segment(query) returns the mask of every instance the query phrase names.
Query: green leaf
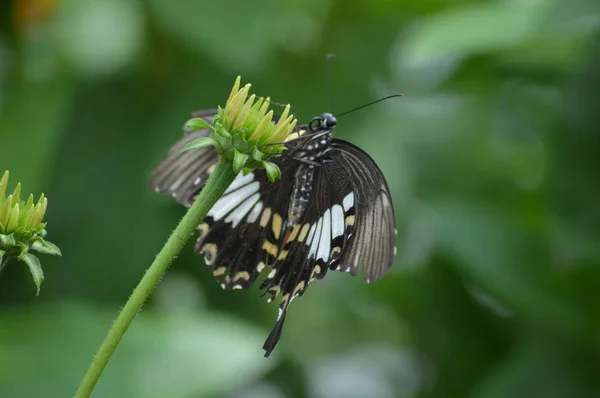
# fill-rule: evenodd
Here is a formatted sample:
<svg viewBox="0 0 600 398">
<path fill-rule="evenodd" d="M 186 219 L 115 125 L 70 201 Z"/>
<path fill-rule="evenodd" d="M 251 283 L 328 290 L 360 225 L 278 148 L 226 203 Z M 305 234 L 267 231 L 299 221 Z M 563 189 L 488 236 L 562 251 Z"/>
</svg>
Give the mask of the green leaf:
<svg viewBox="0 0 600 398">
<path fill-rule="evenodd" d="M 244 167 L 249 157 L 249 155 L 238 151 L 237 149 L 234 149 L 234 151 L 233 168 L 235 173 L 239 173 Z"/>
<path fill-rule="evenodd" d="M 528 334 L 520 338 L 517 344 L 500 364 L 491 370 L 475 388 L 470 397 L 477 398 L 502 398 L 509 397 L 548 398 L 592 397 L 598 395 L 587 389 L 586 373 L 589 369 L 585 361 L 571 361 L 572 349 L 568 344 L 559 344 L 549 336 Z"/>
<path fill-rule="evenodd" d="M 423 20 L 412 32 L 407 38 L 402 57 L 413 66 L 423 66 L 450 57 L 460 57 L 508 48 L 521 43 L 537 34 L 540 27 L 540 16 L 546 6 L 546 2 L 500 2 L 496 3 L 471 5 L 466 7 L 454 8 Z"/>
<path fill-rule="evenodd" d="M 208 129 L 212 129 L 212 126 L 202 118 L 196 118 L 189 120 L 186 124 L 186 128 L 193 130 L 197 130 L 205 128 Z"/>
<path fill-rule="evenodd" d="M 2 264 L 3 258 L 6 252 L 0 249 L 0 269 L 2 268 L 3 262 Z"/>
<path fill-rule="evenodd" d="M 42 239 L 38 239 L 31 245 L 31 249 L 44 254 L 55 255 L 62 256 L 62 253 L 58 246 L 50 242 L 48 242 Z"/>
<path fill-rule="evenodd" d="M 277 363 L 277 358 L 262 359 L 262 346 L 266 331 L 238 317 L 226 316 L 206 311 L 188 310 L 161 312 L 147 308 L 137 316 L 104 373 L 93 395 L 94 398 L 108 398 L 124 396 L 131 398 L 173 398 L 235 396 L 235 390 L 258 380 Z M 96 349 L 116 315 L 116 308 L 92 306 L 81 302 L 72 303 L 63 301 L 49 304 L 40 303 L 34 306 L 18 307 L 0 313 L 0 341 L 0 397 L 20 398 L 39 397 L 70 397 Z"/>
<path fill-rule="evenodd" d="M 19 180 L 27 183 L 27 187 L 34 192 L 38 191 L 53 175 L 57 157 L 60 155 L 63 139 L 69 129 L 65 127 L 69 119 L 68 112 L 65 111 L 72 103 L 76 90 L 75 83 L 77 79 L 75 74 L 56 73 L 58 68 L 44 79 L 37 81 L 22 79 L 3 92 L 2 96 L 10 99 L 0 113 L 0 131 L 5 132 L 1 135 L 2 165 L 11 165 L 11 175 L 18 176 Z M 41 58 L 37 61 L 28 58 L 23 66 L 33 73 L 44 73 Z M 47 34 L 39 39 L 40 48 L 55 48 L 55 35 Z M 23 150 L 23 143 L 27 143 L 27 149 Z M 30 116 L 36 114 L 35 119 Z"/>
<path fill-rule="evenodd" d="M 181 153 L 194 149 L 202 148 L 210 146 L 216 146 L 217 142 L 211 138 L 209 137 L 203 137 L 186 144 L 180 152 Z"/>
<path fill-rule="evenodd" d="M 271 162 L 265 161 L 261 162 L 261 163 L 265 169 L 267 174 L 268 179 L 272 182 L 273 182 L 280 178 L 281 173 L 279 167 L 275 164 Z"/>
<path fill-rule="evenodd" d="M 562 296 L 551 293 L 550 289 L 538 275 L 539 270 L 527 262 L 537 254 L 535 243 L 522 220 L 487 206 L 481 206 L 467 201 L 442 200 L 431 202 L 436 215 L 435 221 L 439 247 L 459 260 L 455 263 L 459 270 L 514 310 L 538 322 L 574 336 L 590 327 L 583 311 Z"/>
<path fill-rule="evenodd" d="M 41 285 L 44 279 L 44 275 L 38 258 L 34 255 L 30 253 L 25 253 L 18 257 L 21 260 L 25 262 L 28 266 L 35 284 L 37 288 L 37 296 L 40 292 Z"/>
<path fill-rule="evenodd" d="M 99 2 L 93 2 L 66 0 L 61 5 L 54 15 L 51 45 L 55 47 L 61 59 L 67 62 L 69 66 L 87 77 L 108 76 L 134 63 L 145 42 L 144 37 L 145 22 L 141 15 L 144 11 L 140 2 L 125 2 L 117 0 L 107 0 Z M 112 27 L 119 26 L 118 30 Z"/>
<path fill-rule="evenodd" d="M 187 1 L 168 2 L 161 0 L 149 0 L 148 9 L 160 30 L 189 50 L 210 59 L 222 68 L 231 72 L 258 70 L 265 68 L 265 59 L 270 59 L 278 47 L 277 36 L 283 32 L 291 32 L 292 25 L 283 21 L 278 1 L 272 0 L 263 0 L 258 7 L 256 3 L 233 0 L 224 0 L 213 2 Z M 186 23 L 196 15 L 202 15 L 202 23 Z M 248 21 L 260 21 L 256 28 L 247 29 Z M 226 29 L 222 26 L 226 15 Z M 320 6 L 328 9 L 327 2 Z"/>
</svg>

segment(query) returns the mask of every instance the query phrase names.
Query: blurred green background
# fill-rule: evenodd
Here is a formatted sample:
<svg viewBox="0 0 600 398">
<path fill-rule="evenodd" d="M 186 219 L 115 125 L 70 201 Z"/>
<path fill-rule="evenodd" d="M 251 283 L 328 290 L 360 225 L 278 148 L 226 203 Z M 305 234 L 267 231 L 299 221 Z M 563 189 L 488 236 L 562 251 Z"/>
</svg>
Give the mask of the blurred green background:
<svg viewBox="0 0 600 398">
<path fill-rule="evenodd" d="M 39 298 L 24 265 L 12 262 L 0 277 L 0 397 L 70 397 L 116 314 L 185 209 L 147 189 L 151 170 L 182 133 L 181 127 L 191 111 L 223 104 L 238 73 L 258 93 L 295 106 L 301 122 L 330 109 L 329 94 L 334 96 L 336 113 L 396 92 L 404 96 L 340 118 L 335 135 L 363 147 L 381 166 L 392 190 L 399 226 L 399 256 L 390 274 L 371 286 L 349 275 L 332 272 L 293 304 L 281 341 L 271 359 L 263 359 L 261 348 L 278 310 L 259 296 L 259 290 L 223 292 L 188 243 L 126 336 L 100 382 L 94 397 L 353 398 L 467 397 L 471 398 L 542 397 L 559 398 L 600 397 L 600 3 L 596 0 L 515 0 L 511 1 L 389 0 L 218 0 L 11 0 L 0 2 L 0 170 L 10 169 L 12 185 L 21 180 L 25 191 L 49 196 L 48 239 L 62 247 L 64 258 L 42 257 L 46 278 Z M 325 79 L 325 54 L 335 52 L 329 90 Z"/>
</svg>

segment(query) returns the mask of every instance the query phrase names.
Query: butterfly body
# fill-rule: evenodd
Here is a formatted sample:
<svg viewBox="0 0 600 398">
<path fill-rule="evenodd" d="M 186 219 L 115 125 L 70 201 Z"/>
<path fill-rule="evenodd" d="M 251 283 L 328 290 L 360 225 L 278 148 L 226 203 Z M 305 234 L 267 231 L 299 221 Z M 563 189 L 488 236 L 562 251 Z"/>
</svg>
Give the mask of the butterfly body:
<svg viewBox="0 0 600 398">
<path fill-rule="evenodd" d="M 396 230 L 393 206 L 387 183 L 375 162 L 361 149 L 345 141 L 333 138 L 333 130 L 337 121 L 332 114 L 323 114 L 306 125 L 300 126 L 286 139 L 284 156 L 274 159 L 281 171 L 281 179 L 271 184 L 264 170 L 256 169 L 245 175 L 241 172 L 198 227 L 200 235 L 195 247 L 196 252 L 204 255 L 206 264 L 212 267 L 213 276 L 218 279 L 225 290 L 249 288 L 264 269 L 270 270 L 260 287 L 269 295 L 269 302 L 277 297 L 281 297 L 278 319 L 264 346 L 267 357 L 278 341 L 289 305 L 293 299 L 303 294 L 312 280 L 323 278 L 328 270 L 340 270 L 356 275 L 364 264 L 367 282 L 377 280 L 393 265 L 396 253 Z M 155 176 L 152 185 L 156 191 L 173 195 L 182 205 L 190 206 L 210 175 L 218 158 L 216 151 L 210 147 L 178 154 L 187 143 L 208 134 L 208 130 L 189 131 L 171 150 L 168 156 L 154 171 Z M 206 118 L 209 123 L 216 111 L 203 111 L 193 116 Z"/>
</svg>

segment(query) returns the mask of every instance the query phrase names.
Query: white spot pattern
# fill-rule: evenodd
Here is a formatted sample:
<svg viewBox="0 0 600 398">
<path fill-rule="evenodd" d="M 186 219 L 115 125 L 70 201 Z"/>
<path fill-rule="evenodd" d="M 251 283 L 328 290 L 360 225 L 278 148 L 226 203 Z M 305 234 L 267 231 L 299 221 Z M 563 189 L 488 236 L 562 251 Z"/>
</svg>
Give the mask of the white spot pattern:
<svg viewBox="0 0 600 398">
<path fill-rule="evenodd" d="M 342 206 L 336 204 L 332 207 L 331 211 L 332 227 L 332 238 L 336 239 L 335 238 L 344 234 L 345 221 L 344 216 L 344 211 Z"/>
<path fill-rule="evenodd" d="M 253 182 L 243 187 L 232 193 L 221 198 L 209 212 L 207 215 L 213 217 L 213 219 L 218 221 L 241 203 L 250 197 L 254 193 L 258 192 L 260 186 L 259 182 Z"/>
<path fill-rule="evenodd" d="M 309 259 L 314 258 L 317 253 L 317 249 L 318 250 L 321 233 L 322 228 L 323 218 L 319 218 L 319 220 L 317 224 L 316 225 L 315 232 L 312 240 L 311 243 L 309 254 Z M 312 227 L 311 230 L 312 232 Z"/>
<path fill-rule="evenodd" d="M 242 172 L 240 172 L 225 192 L 224 195 L 225 195 L 233 191 L 238 188 L 251 182 L 254 178 L 254 174 L 250 173 L 245 176 L 244 176 Z"/>
<path fill-rule="evenodd" d="M 248 217 L 248 222 L 251 223 L 255 222 L 258 218 L 258 217 L 261 213 L 263 206 L 262 202 L 258 202 L 254 207 L 250 213 Z"/>
<path fill-rule="evenodd" d="M 343 198 L 343 206 L 345 210 L 346 211 L 347 211 L 354 206 L 354 194 L 355 193 L 351 192 Z"/>
<path fill-rule="evenodd" d="M 330 226 L 330 221 L 331 213 L 329 209 L 327 209 L 324 214 L 318 222 L 323 225 L 319 240 L 319 246 L 317 254 L 317 258 L 327 261 L 329 256 L 330 250 L 331 231 Z"/>
<path fill-rule="evenodd" d="M 232 222 L 232 228 L 235 228 L 239 223 L 256 203 L 260 197 L 260 193 L 255 193 L 242 204 L 237 208 L 230 213 L 225 219 L 226 223 Z"/>
</svg>

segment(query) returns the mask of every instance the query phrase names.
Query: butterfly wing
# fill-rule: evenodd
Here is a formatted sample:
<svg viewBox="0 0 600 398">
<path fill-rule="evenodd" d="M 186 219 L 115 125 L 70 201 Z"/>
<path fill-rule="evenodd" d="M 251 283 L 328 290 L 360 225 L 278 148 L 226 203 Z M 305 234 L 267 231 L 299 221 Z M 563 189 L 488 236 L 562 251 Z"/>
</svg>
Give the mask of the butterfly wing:
<svg viewBox="0 0 600 398">
<path fill-rule="evenodd" d="M 280 158 L 275 161 L 281 169 L 282 179 L 272 183 L 268 179 L 264 170 L 254 170 L 245 176 L 240 173 L 224 194 L 217 202 L 199 227 L 200 235 L 196 245 L 196 252 L 204 254 L 207 265 L 213 266 L 213 275 L 218 279 L 225 290 L 236 289 L 245 289 L 251 286 L 260 272 L 267 266 L 274 267 L 278 262 L 288 206 L 293 184 L 292 176 L 297 165 L 295 161 L 285 158 Z M 277 271 L 271 271 L 271 277 Z"/>
<path fill-rule="evenodd" d="M 397 233 L 394 208 L 388 185 L 381 171 L 373 159 L 361 149 L 345 141 L 335 139 L 332 143 L 332 163 L 345 171 L 353 186 L 353 197 L 347 197 L 347 204 L 353 208 L 346 217 L 346 223 L 354 223 L 354 233 L 350 243 L 343 253 L 340 260 L 340 268 L 356 275 L 363 264 L 365 268 L 367 282 L 375 281 L 384 275 L 394 264 L 397 250 Z M 353 212 L 355 218 L 347 219 L 352 216 Z"/>
<path fill-rule="evenodd" d="M 191 130 L 184 128 L 185 132 L 184 137 L 177 141 L 169 151 L 166 158 L 152 171 L 154 177 L 150 185 L 155 191 L 173 196 L 177 202 L 187 207 L 191 206 L 196 195 L 205 184 L 212 171 L 211 167 L 218 162 L 218 152 L 212 147 L 201 148 L 180 153 L 184 146 L 197 139 L 208 136 L 210 132 L 208 129 Z M 216 109 L 194 112 L 192 116 L 204 119 L 209 124 L 217 113 Z"/>
<path fill-rule="evenodd" d="M 319 166 L 304 166 L 306 171 L 313 170 L 313 187 L 307 207 L 298 224 L 287 229 L 282 252 L 286 254 L 285 260 L 275 265 L 277 272 L 273 278 L 267 278 L 263 286 L 281 293 L 282 297 L 277 321 L 263 347 L 267 357 L 278 342 L 289 305 L 294 298 L 303 294 L 308 286 L 315 278 L 320 279 L 324 277 L 328 269 L 347 271 L 354 275 L 358 273 L 361 266 L 365 267 L 367 281 L 373 281 L 383 276 L 394 263 L 396 252 L 396 225 L 393 207 L 388 186 L 379 168 L 369 155 L 356 146 L 341 140 L 333 140 L 330 148 L 323 156 Z"/>
</svg>

